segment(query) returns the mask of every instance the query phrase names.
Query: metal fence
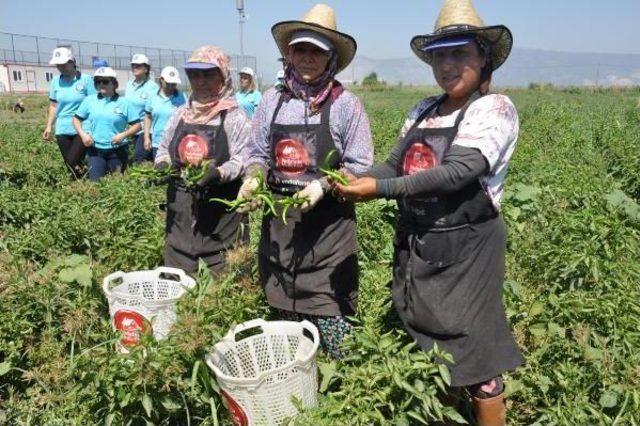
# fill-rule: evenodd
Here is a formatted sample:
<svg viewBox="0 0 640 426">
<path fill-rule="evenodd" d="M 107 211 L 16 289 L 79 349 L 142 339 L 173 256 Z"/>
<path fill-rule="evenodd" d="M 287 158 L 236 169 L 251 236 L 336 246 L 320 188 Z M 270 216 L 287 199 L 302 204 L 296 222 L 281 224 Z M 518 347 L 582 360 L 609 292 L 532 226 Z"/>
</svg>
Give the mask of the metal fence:
<svg viewBox="0 0 640 426">
<path fill-rule="evenodd" d="M 52 50 L 57 47 L 67 47 L 71 49 L 79 67 L 92 68 L 95 60 L 106 60 L 111 68 L 124 69 L 129 69 L 132 55 L 136 53 L 143 53 L 148 56 L 151 62 L 152 69 L 158 72 L 165 66 L 174 66 L 181 70 L 191 51 L 105 43 L 46 37 L 0 32 L 0 61 L 4 63 L 40 65 L 48 65 Z M 255 57 L 251 56 L 230 55 L 232 71 L 236 71 L 247 65 L 257 71 L 257 62 Z"/>
</svg>

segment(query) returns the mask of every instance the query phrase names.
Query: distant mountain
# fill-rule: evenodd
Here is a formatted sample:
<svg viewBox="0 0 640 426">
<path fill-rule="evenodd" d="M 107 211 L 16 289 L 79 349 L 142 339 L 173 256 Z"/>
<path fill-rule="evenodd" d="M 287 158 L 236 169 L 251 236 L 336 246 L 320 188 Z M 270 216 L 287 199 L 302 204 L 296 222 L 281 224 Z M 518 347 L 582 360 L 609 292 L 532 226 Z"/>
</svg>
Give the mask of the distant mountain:
<svg viewBox="0 0 640 426">
<path fill-rule="evenodd" d="M 531 83 L 550 83 L 557 86 L 589 85 L 614 86 L 629 86 L 640 85 L 640 55 L 626 54 L 559 52 L 533 49 L 514 49 L 509 59 L 494 75 L 494 84 L 500 86 L 527 86 Z M 379 78 L 393 84 L 399 83 L 415 85 L 426 85 L 435 84 L 430 68 L 415 57 L 410 57 L 395 59 L 373 59 L 357 55 L 352 64 L 339 75 L 340 81 L 349 82 L 354 80 L 359 82 L 371 72 L 376 72 Z"/>
</svg>

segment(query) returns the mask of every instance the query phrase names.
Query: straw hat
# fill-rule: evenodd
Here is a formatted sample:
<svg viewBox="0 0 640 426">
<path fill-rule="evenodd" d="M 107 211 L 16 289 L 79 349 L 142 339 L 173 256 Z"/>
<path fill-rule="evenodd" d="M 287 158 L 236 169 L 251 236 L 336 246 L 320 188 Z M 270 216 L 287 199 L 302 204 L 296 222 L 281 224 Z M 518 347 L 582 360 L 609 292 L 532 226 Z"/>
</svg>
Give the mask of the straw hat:
<svg viewBox="0 0 640 426">
<path fill-rule="evenodd" d="M 337 31 L 336 17 L 333 9 L 327 5 L 321 4 L 316 4 L 300 21 L 284 21 L 277 23 L 272 27 L 271 32 L 282 55 L 286 57 L 288 53 L 288 46 L 293 35 L 298 32 L 306 30 L 318 33 L 330 41 L 334 48 L 338 56 L 337 63 L 337 72 L 343 70 L 353 59 L 357 48 L 357 44 L 354 38 L 347 34 Z"/>
<path fill-rule="evenodd" d="M 492 68 L 494 70 L 500 67 L 505 61 L 509 55 L 513 44 L 513 38 L 510 30 L 505 25 L 486 26 L 469 0 L 445 0 L 437 20 L 432 34 L 414 36 L 410 43 L 413 52 L 423 61 L 431 66 L 431 52 L 424 49 L 438 40 L 467 35 L 476 35 L 487 41 L 490 46 L 490 52 Z"/>
</svg>

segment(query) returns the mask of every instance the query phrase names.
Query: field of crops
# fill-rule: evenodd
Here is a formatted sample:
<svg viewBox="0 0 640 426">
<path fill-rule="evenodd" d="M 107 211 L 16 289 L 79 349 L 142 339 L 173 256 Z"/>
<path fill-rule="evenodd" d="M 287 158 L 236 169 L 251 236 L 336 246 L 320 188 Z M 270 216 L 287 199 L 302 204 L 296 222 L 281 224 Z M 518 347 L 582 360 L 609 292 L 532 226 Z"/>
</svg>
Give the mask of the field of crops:
<svg viewBox="0 0 640 426">
<path fill-rule="evenodd" d="M 269 314 L 257 280 L 255 249 L 258 227 L 253 225 L 251 247 L 231 252 L 227 274 L 214 279 L 201 270 L 197 289 L 179 302 L 180 320 L 167 341 L 150 341 L 128 356 L 116 355 L 106 301 L 99 287 L 104 276 L 114 271 L 156 267 L 161 261 L 164 219 L 158 205 L 164 201 L 163 189 L 141 185 L 128 176 L 108 178 L 96 184 L 69 181 L 56 145 L 41 140 L 46 98 L 26 98 L 27 113 L 18 116 L 9 111 L 11 98 L 0 99 L 0 394 L 0 424 L 64 425 L 113 424 L 230 424 L 230 419 L 220 399 L 217 384 L 202 360 L 205 353 L 232 324 Z M 509 425 L 640 425 L 640 91 L 588 91 L 574 90 L 509 91 L 520 113 L 521 133 L 506 186 L 504 213 L 509 228 L 508 267 L 504 296 L 508 317 L 526 359 L 526 365 L 508 377 Z M 350 355 L 336 364 L 320 356 L 321 393 L 320 406 L 297 417 L 297 425 L 421 424 L 438 417 L 443 409 L 436 396 L 449 378 L 446 369 L 438 368 L 434 354 L 418 351 L 401 329 L 390 307 L 388 291 L 395 203 L 380 201 L 358 207 L 361 278 L 361 298 L 357 332 L 347 344 Z M 407 110 L 425 93 L 419 90 L 389 89 L 360 93 L 370 116 L 379 161 L 394 143 Z"/>
</svg>

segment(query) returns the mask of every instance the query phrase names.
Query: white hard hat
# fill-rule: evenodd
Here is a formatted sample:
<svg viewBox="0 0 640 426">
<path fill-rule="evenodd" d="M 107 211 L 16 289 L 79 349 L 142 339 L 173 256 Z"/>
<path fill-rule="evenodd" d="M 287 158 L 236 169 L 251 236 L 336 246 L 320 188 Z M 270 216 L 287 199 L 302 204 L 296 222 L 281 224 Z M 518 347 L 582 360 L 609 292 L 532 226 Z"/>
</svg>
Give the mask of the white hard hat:
<svg viewBox="0 0 640 426">
<path fill-rule="evenodd" d="M 64 64 L 70 61 L 74 61 L 75 59 L 70 49 L 64 47 L 60 47 L 54 49 L 52 53 L 52 57 L 48 64 L 53 65 L 57 65 Z"/>
<path fill-rule="evenodd" d="M 148 57 L 144 54 L 134 54 L 131 61 L 131 64 L 143 64 L 150 65 L 150 62 Z"/>
<path fill-rule="evenodd" d="M 239 73 L 242 74 L 246 74 L 252 76 L 250 77 L 254 77 L 254 72 L 252 68 L 248 67 L 245 67 L 241 69 Z"/>
<path fill-rule="evenodd" d="M 167 66 L 162 69 L 161 73 L 161 77 L 166 83 L 181 84 L 181 81 L 178 70 L 175 67 L 171 66 Z"/>
<path fill-rule="evenodd" d="M 99 67 L 94 73 L 94 78 L 98 77 L 113 78 L 117 78 L 116 72 L 110 67 Z"/>
</svg>

